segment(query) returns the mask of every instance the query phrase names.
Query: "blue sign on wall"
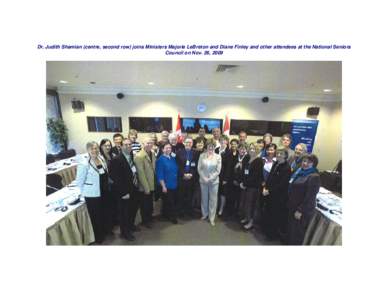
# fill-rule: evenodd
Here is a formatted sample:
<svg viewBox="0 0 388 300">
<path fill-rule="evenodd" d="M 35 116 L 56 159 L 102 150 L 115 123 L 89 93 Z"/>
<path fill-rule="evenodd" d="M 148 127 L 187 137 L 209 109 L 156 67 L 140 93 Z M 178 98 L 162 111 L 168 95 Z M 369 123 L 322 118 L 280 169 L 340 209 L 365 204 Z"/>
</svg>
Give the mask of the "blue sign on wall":
<svg viewBox="0 0 388 300">
<path fill-rule="evenodd" d="M 291 132 L 292 138 L 292 144 L 291 146 L 293 150 L 297 144 L 302 143 L 306 144 L 307 146 L 308 153 L 311 153 L 313 149 L 316 134 L 319 120 L 293 120 L 292 123 L 292 128 Z"/>
</svg>

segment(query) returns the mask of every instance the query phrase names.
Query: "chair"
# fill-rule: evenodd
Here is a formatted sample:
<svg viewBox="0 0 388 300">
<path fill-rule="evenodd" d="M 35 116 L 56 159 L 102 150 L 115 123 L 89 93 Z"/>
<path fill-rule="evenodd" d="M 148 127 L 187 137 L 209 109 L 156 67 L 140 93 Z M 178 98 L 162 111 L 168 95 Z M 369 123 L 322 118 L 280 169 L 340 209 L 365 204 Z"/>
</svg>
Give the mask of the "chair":
<svg viewBox="0 0 388 300">
<path fill-rule="evenodd" d="M 342 175 L 337 172 L 333 172 L 323 171 L 325 172 L 320 172 L 321 186 L 327 189 L 328 190 L 338 194 L 342 194 Z"/>
<path fill-rule="evenodd" d="M 50 164 L 51 163 L 55 162 L 55 156 L 52 154 L 46 154 L 46 165 Z"/>
<path fill-rule="evenodd" d="M 58 190 L 62 188 L 63 188 L 62 179 L 62 178 L 60 175 L 56 174 L 49 174 L 47 175 L 46 176 L 46 196 L 53 193 Z"/>
<path fill-rule="evenodd" d="M 340 174 L 342 175 L 342 160 L 340 160 L 335 168 L 334 172 L 335 171 L 336 171 Z"/>
<path fill-rule="evenodd" d="M 72 157 L 76 155 L 76 151 L 74 149 L 70 149 L 66 151 L 61 151 L 61 152 L 57 154 L 57 159 L 60 160 Z"/>
<path fill-rule="evenodd" d="M 72 157 L 76 156 L 76 151 L 73 149 L 69 149 L 67 152 L 67 154 L 69 158 Z"/>
</svg>

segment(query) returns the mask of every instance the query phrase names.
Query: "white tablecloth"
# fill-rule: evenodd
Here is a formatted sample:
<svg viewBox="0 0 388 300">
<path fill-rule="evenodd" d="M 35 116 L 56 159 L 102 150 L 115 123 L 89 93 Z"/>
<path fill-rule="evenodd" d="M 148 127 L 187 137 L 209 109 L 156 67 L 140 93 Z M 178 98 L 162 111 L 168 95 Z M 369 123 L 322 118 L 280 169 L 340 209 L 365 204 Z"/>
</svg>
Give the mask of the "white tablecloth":
<svg viewBox="0 0 388 300">
<path fill-rule="evenodd" d="M 46 197 L 45 215 L 46 237 L 46 245 L 86 245 L 94 241 L 94 235 L 89 215 L 87 209 L 86 204 L 83 202 L 73 205 L 68 204 L 70 203 L 78 198 L 80 193 L 79 189 L 73 182 L 70 187 L 66 187 Z M 55 211 L 55 207 L 66 206 L 67 208 L 66 212 L 59 211 Z"/>
<path fill-rule="evenodd" d="M 319 204 L 327 208 L 329 210 L 322 209 L 317 206 L 317 210 L 319 210 L 325 216 L 332 221 L 337 223 L 338 225 L 342 226 L 342 199 L 323 187 L 321 187 L 318 194 L 317 195 L 317 204 Z"/>
</svg>

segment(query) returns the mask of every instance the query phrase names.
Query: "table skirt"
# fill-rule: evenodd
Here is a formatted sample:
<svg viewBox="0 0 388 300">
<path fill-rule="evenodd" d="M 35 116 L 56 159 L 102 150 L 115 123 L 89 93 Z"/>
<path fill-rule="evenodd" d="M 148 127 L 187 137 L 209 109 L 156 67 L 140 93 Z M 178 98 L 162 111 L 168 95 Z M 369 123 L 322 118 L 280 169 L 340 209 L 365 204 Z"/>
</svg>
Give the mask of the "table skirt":
<svg viewBox="0 0 388 300">
<path fill-rule="evenodd" d="M 87 245 L 95 241 L 94 234 L 90 218 L 88 212 L 86 204 L 82 204 L 53 225 L 47 228 L 46 235 L 46 245 Z"/>
<path fill-rule="evenodd" d="M 62 177 L 62 182 L 63 186 L 65 186 L 69 184 L 75 180 L 76 178 L 76 172 L 77 166 L 72 166 L 54 173 Z"/>
<path fill-rule="evenodd" d="M 342 245 L 342 227 L 335 222 L 330 220 L 319 211 L 317 210 L 310 223 L 306 232 L 303 245 Z"/>
</svg>

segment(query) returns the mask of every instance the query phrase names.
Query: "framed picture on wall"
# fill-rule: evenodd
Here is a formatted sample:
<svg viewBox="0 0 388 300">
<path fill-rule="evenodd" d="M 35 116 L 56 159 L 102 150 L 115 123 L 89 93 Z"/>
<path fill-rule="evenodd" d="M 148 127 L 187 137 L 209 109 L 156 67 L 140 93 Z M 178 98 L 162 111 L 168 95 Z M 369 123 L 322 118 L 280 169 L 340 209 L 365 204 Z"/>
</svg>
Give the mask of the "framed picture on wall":
<svg viewBox="0 0 388 300">
<path fill-rule="evenodd" d="M 88 116 L 87 118 L 88 130 L 90 132 L 122 132 L 122 122 L 121 117 L 100 117 Z"/>
<path fill-rule="evenodd" d="M 129 117 L 129 129 L 134 129 L 138 131 L 139 132 L 144 132 L 148 133 L 155 132 L 161 132 L 164 130 L 171 131 L 172 129 L 172 118 L 168 117 Z"/>
<path fill-rule="evenodd" d="M 189 133 L 198 133 L 199 128 L 204 128 L 206 132 L 207 133 L 211 133 L 213 128 L 220 128 L 222 132 L 223 121 L 222 119 L 208 118 L 197 118 L 185 117 L 180 119 L 182 131 Z"/>
<path fill-rule="evenodd" d="M 292 122 L 278 121 L 253 120 L 241 120 L 231 119 L 231 127 L 230 134 L 237 135 L 241 130 L 245 131 L 248 135 L 261 136 L 266 133 L 270 133 L 274 136 L 279 137 L 286 133 L 291 133 L 292 126 Z"/>
</svg>

